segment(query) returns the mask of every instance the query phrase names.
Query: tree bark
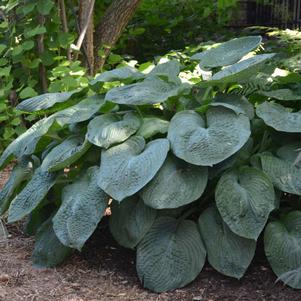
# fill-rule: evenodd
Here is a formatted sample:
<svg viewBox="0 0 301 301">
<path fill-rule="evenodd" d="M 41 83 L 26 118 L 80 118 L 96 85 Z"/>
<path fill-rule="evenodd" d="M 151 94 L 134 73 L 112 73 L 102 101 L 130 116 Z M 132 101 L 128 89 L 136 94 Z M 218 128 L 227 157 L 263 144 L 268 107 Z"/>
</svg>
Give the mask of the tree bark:
<svg viewBox="0 0 301 301">
<path fill-rule="evenodd" d="M 59 0 L 60 16 L 62 24 L 63 30 L 66 33 L 70 32 L 69 31 L 67 21 L 66 10 L 65 5 L 65 1 L 63 0 Z M 67 50 L 67 58 L 70 62 L 72 59 L 71 52 L 70 48 L 68 49 Z"/>
<path fill-rule="evenodd" d="M 81 0 L 79 3 L 79 16 L 80 34 L 79 39 L 76 46 L 80 49 L 83 42 L 84 44 L 85 52 L 89 74 L 92 75 L 94 74 L 94 27 L 93 14 L 94 4 L 95 0 Z"/>
<path fill-rule="evenodd" d="M 100 23 L 96 26 L 94 39 L 95 43 L 94 51 L 95 59 L 94 70 L 96 71 L 102 68 L 112 48 L 118 40 L 124 29 L 132 17 L 140 2 L 140 0 L 114 0 L 105 13 Z M 101 56 L 97 55 L 99 50 L 101 50 L 102 54 Z"/>
</svg>

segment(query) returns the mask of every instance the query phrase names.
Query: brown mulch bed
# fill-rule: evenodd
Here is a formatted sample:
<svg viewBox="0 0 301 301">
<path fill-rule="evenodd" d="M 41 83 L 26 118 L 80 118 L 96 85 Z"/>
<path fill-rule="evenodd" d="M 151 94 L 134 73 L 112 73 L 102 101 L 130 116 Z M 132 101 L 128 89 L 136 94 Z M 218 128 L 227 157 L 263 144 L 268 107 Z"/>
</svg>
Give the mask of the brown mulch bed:
<svg viewBox="0 0 301 301">
<path fill-rule="evenodd" d="M 194 282 L 186 287 L 169 293 L 155 294 L 141 288 L 135 269 L 135 253 L 120 247 L 113 241 L 105 224 L 100 227 L 89 241 L 82 253 L 77 253 L 63 265 L 55 269 L 36 270 L 32 268 L 30 259 L 34 241 L 33 238 L 27 237 L 22 234 L 22 224 L 7 226 L 11 236 L 6 243 L 0 243 L 0 301 L 106 301 L 191 301 L 195 300 L 210 301 L 250 301 L 258 300 L 301 301 L 301 292 L 289 288 L 280 283 L 275 284 L 276 278 L 268 266 L 260 246 L 257 256 L 243 279 L 239 281 L 222 275 L 215 271 L 207 264 L 203 270 Z M 9 170 L 0 174 L 0 188 L 7 177 Z"/>
</svg>

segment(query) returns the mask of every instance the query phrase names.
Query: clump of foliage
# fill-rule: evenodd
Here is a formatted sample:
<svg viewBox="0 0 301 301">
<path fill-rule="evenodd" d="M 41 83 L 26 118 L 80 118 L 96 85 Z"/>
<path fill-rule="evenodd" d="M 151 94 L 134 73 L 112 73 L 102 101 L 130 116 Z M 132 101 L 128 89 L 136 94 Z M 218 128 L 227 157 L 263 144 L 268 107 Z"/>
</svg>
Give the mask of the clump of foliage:
<svg viewBox="0 0 301 301">
<path fill-rule="evenodd" d="M 137 250 L 137 272 L 143 286 L 158 293 L 182 287 L 194 280 L 201 271 L 207 257 L 212 267 L 223 274 L 239 279 L 244 275 L 254 256 L 257 241 L 263 234 L 265 252 L 272 268 L 278 277 L 291 287 L 301 288 L 300 268 L 301 264 L 300 233 L 301 215 L 300 198 L 301 192 L 299 151 L 301 127 L 300 99 L 301 75 L 274 68 L 274 53 L 263 53 L 257 50 L 261 43 L 261 36 L 250 36 L 232 40 L 189 57 L 173 54 L 162 58 L 157 65 L 143 64 L 138 68 L 126 66 L 99 74 L 90 84 L 90 89 L 45 94 L 25 100 L 17 108 L 23 112 L 50 115 L 40 120 L 8 146 L 0 158 L 0 168 L 4 167 L 15 157 L 18 161 L 10 178 L 0 194 L 0 214 L 8 213 L 8 222 L 12 223 L 27 217 L 26 231 L 37 236 L 32 258 L 35 267 L 52 267 L 60 263 L 76 249 L 80 251 L 104 216 L 107 207 L 111 207 L 112 214 L 109 218 L 110 231 L 119 244 Z"/>
</svg>

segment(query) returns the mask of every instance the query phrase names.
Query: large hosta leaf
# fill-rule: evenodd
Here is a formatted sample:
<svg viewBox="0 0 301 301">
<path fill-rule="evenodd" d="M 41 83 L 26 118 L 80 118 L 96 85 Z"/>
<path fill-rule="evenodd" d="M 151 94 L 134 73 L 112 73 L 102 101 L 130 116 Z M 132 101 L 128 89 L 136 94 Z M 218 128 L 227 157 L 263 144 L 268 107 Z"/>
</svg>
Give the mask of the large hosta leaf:
<svg viewBox="0 0 301 301">
<path fill-rule="evenodd" d="M 267 225 L 265 232 L 264 239 L 265 253 L 272 268 L 276 275 L 288 285 L 297 289 L 301 289 L 301 275 L 292 273 L 299 269 L 300 274 L 301 260 L 301 211 L 292 211 L 278 220 L 272 221 Z M 289 272 L 291 272 L 290 277 L 285 277 Z"/>
<path fill-rule="evenodd" d="M 273 186 L 268 177 L 261 171 L 254 168 L 243 167 L 238 170 L 233 170 L 223 174 L 217 185 L 215 193 L 215 199 L 217 207 L 223 219 L 232 231 L 238 235 L 247 238 L 256 240 L 266 224 L 269 214 L 275 207 L 275 196 Z"/>
<path fill-rule="evenodd" d="M 4 186 L 0 192 L 0 215 L 1 215 L 8 209 L 10 202 L 11 199 L 16 190 L 24 180 L 25 180 L 30 176 L 32 171 L 32 166 L 33 168 L 31 161 L 26 157 L 22 158 L 21 158 L 20 162 L 14 168 L 11 174 L 9 179 Z"/>
<path fill-rule="evenodd" d="M 167 121 L 163 119 L 155 117 L 147 117 L 143 118 L 143 123 L 139 129 L 137 133 L 137 135 L 141 136 L 147 139 L 158 134 L 163 134 L 167 133 L 169 125 L 169 121 Z"/>
<path fill-rule="evenodd" d="M 104 72 L 95 77 L 89 84 L 94 85 L 99 82 L 110 82 L 115 81 L 134 80 L 138 80 L 144 77 L 144 75 L 136 69 L 134 67 L 128 66 L 123 66 L 125 67 L 116 68 L 116 69 Z"/>
<path fill-rule="evenodd" d="M 194 166 L 171 155 L 166 160 L 154 178 L 143 189 L 140 194 L 145 204 L 154 208 L 159 209 L 176 208 L 192 202 L 198 199 L 204 191 L 207 184 L 208 172 L 206 167 Z"/>
<path fill-rule="evenodd" d="M 42 163 L 41 168 L 43 170 L 52 172 L 60 170 L 70 165 L 75 162 L 86 152 L 87 152 L 91 145 L 88 141 L 84 141 L 83 137 L 77 136 L 71 136 L 65 140 L 60 144 L 51 149 L 51 151 L 47 154 Z"/>
<path fill-rule="evenodd" d="M 163 102 L 167 100 L 171 97 L 179 95 L 182 92 L 187 88 L 187 85 L 185 84 L 164 81 L 157 76 L 152 76 L 147 78 L 142 82 L 124 86 L 118 87 L 112 89 L 106 94 L 105 99 L 114 103 L 121 104 L 133 105 L 137 105 L 154 104 Z"/>
<path fill-rule="evenodd" d="M 91 120 L 88 126 L 87 139 L 92 143 L 100 147 L 106 148 L 106 149 L 113 145 L 124 141 L 136 132 L 139 128 L 141 124 L 141 120 L 137 114 L 131 112 L 122 116 L 115 114 L 106 114 L 98 116 Z"/>
<path fill-rule="evenodd" d="M 137 271 L 140 280 L 146 288 L 156 292 L 162 292 L 182 287 L 193 281 L 200 272 L 205 262 L 206 252 L 195 222 L 188 220 L 179 221 L 170 217 L 160 217 L 154 223 L 150 230 L 139 244 L 137 250 Z"/>
<path fill-rule="evenodd" d="M 69 92 L 48 93 L 27 99 L 21 102 L 17 107 L 18 110 L 26 111 L 30 112 L 44 110 L 52 107 L 57 103 L 61 103 L 66 101 L 71 98 L 72 95 L 78 92 L 79 91 L 73 91 Z"/>
<path fill-rule="evenodd" d="M 53 115 L 52 115 L 60 125 L 62 125 L 76 123 L 85 121 L 89 119 L 100 110 L 100 108 L 104 105 L 105 101 L 103 96 L 101 95 L 94 95 L 90 97 L 87 97 L 89 98 L 83 100 L 77 104 L 73 106 L 58 112 Z"/>
<path fill-rule="evenodd" d="M 276 89 L 278 90 L 266 91 L 261 91 L 260 94 L 264 95 L 270 98 L 282 101 L 292 101 L 301 100 L 301 91 L 296 92 L 292 90 L 288 89 Z"/>
<path fill-rule="evenodd" d="M 284 147 L 277 151 L 277 156 L 275 156 L 270 153 L 263 153 L 259 155 L 261 165 L 262 169 L 269 177 L 275 186 L 280 190 L 285 192 L 294 194 L 301 195 L 301 170 L 298 166 L 294 165 L 294 159 L 299 154 L 295 151 L 299 148 L 296 146 L 294 147 L 289 145 Z"/>
<path fill-rule="evenodd" d="M 194 55 L 190 58 L 193 60 L 200 60 L 200 66 L 203 67 L 212 68 L 231 65 L 239 61 L 240 59 L 251 51 L 257 48 L 260 44 L 263 39 L 259 36 L 246 36 L 248 37 L 243 37 L 230 40 L 221 44 L 216 47 Z"/>
<path fill-rule="evenodd" d="M 24 155 L 31 155 L 35 151 L 37 144 L 43 135 L 44 136 L 48 131 L 54 122 L 54 118 L 50 117 L 49 118 L 45 118 L 41 120 L 36 123 L 29 129 L 12 142 L 5 150 L 2 154 L 0 158 L 0 169 L 14 156 L 18 158 L 22 157 Z"/>
<path fill-rule="evenodd" d="M 31 180 L 27 184 L 23 190 L 14 198 L 9 208 L 8 221 L 11 223 L 20 220 L 34 210 L 44 198 L 47 194 L 50 189 L 55 183 L 56 176 L 57 175 L 42 171 L 40 167 L 35 172 Z"/>
<path fill-rule="evenodd" d="M 156 75 L 165 77 L 170 81 L 179 82 L 178 74 L 180 73 L 180 63 L 177 61 L 173 60 L 171 61 L 167 61 L 167 62 L 156 65 L 154 69 L 148 74 L 148 77 Z"/>
<path fill-rule="evenodd" d="M 253 259 L 256 247 L 256 241 L 241 237 L 233 233 L 223 221 L 218 212 L 213 206 L 204 211 L 199 218 L 198 222 L 200 230 L 208 255 L 208 260 L 212 267 L 221 273 L 228 276 L 240 279 L 244 274 Z"/>
<path fill-rule="evenodd" d="M 157 211 L 145 205 L 142 200 L 138 198 L 133 197 L 127 199 L 120 203 L 116 202 L 113 202 L 112 207 L 112 215 L 110 218 L 110 230 L 113 236 L 118 243 L 124 247 L 129 248 L 135 248 L 148 231 L 152 225 L 157 215 Z"/>
<path fill-rule="evenodd" d="M 115 200 L 120 201 L 134 194 L 140 190 L 153 178 L 164 162 L 169 150 L 169 143 L 167 139 L 157 139 L 152 141 L 145 145 L 145 140 L 139 136 L 134 136 L 123 143 L 107 150 L 103 150 L 101 156 L 101 162 L 98 185 Z"/>
<path fill-rule="evenodd" d="M 207 125 L 200 115 L 193 111 L 183 111 L 176 114 L 171 120 L 167 138 L 171 141 L 171 147 L 175 155 L 191 164 L 207 166 L 211 166 L 220 162 L 231 156 L 241 148 L 246 142 L 250 135 L 250 125 L 248 117 L 242 114 L 238 115 L 230 109 L 223 107 L 211 107 L 207 112 Z"/>
<path fill-rule="evenodd" d="M 222 70 L 213 75 L 211 79 L 208 81 L 201 82 L 199 85 L 204 87 L 208 86 L 217 85 L 225 83 L 239 82 L 240 83 L 248 82 L 250 77 L 258 72 L 263 68 L 265 63 L 275 55 L 273 54 L 263 54 L 261 55 L 257 55 L 245 60 L 239 62 L 233 65 L 226 67 Z"/>
<path fill-rule="evenodd" d="M 66 246 L 80 250 L 96 228 L 103 216 L 106 208 L 108 204 L 109 198 L 102 189 L 97 186 L 97 181 L 99 169 L 98 167 L 90 167 L 85 174 L 72 184 L 64 188 L 62 194 L 62 204 L 57 213 L 53 219 L 53 227 L 56 234 L 60 241 Z"/>
<path fill-rule="evenodd" d="M 268 125 L 279 131 L 294 133 L 301 133 L 301 111 L 295 112 L 291 112 L 286 108 L 279 104 L 270 102 L 264 102 L 257 107 L 256 112 L 257 116 L 261 118 Z"/>
<path fill-rule="evenodd" d="M 62 263 L 67 257 L 71 255 L 72 249 L 65 246 L 60 242 L 56 236 L 52 226 L 51 218 L 44 223 L 42 225 L 39 229 L 36 236 L 36 241 L 35 246 L 32 257 L 33 265 L 38 268 L 50 268 Z"/>
</svg>

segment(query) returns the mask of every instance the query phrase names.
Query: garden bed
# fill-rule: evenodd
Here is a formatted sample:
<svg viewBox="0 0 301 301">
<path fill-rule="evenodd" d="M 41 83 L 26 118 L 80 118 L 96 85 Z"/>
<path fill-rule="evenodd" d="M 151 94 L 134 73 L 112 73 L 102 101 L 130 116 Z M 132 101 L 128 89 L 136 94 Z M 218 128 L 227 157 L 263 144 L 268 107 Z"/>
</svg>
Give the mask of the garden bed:
<svg viewBox="0 0 301 301">
<path fill-rule="evenodd" d="M 301 292 L 289 288 L 280 283 L 275 284 L 276 277 L 268 266 L 259 243 L 258 253 L 243 279 L 239 281 L 222 275 L 212 269 L 209 265 L 205 266 L 202 272 L 193 283 L 182 289 L 167 293 L 155 294 L 141 288 L 135 269 L 135 252 L 120 247 L 113 241 L 104 222 L 86 245 L 82 253 L 77 253 L 61 266 L 55 269 L 36 270 L 31 267 L 31 256 L 34 240 L 22 234 L 22 223 L 7 227 L 11 235 L 7 242 L 1 243 L 0 268 L 0 301 L 84 301 L 127 301 L 131 300 L 142 301 L 191 301 L 196 300 L 216 301 L 220 300 L 227 301 L 237 300 L 241 301 L 254 300 L 282 300 L 299 301 L 301 297 Z M 0 187 L 6 179 L 10 169 L 0 174 Z"/>
</svg>

